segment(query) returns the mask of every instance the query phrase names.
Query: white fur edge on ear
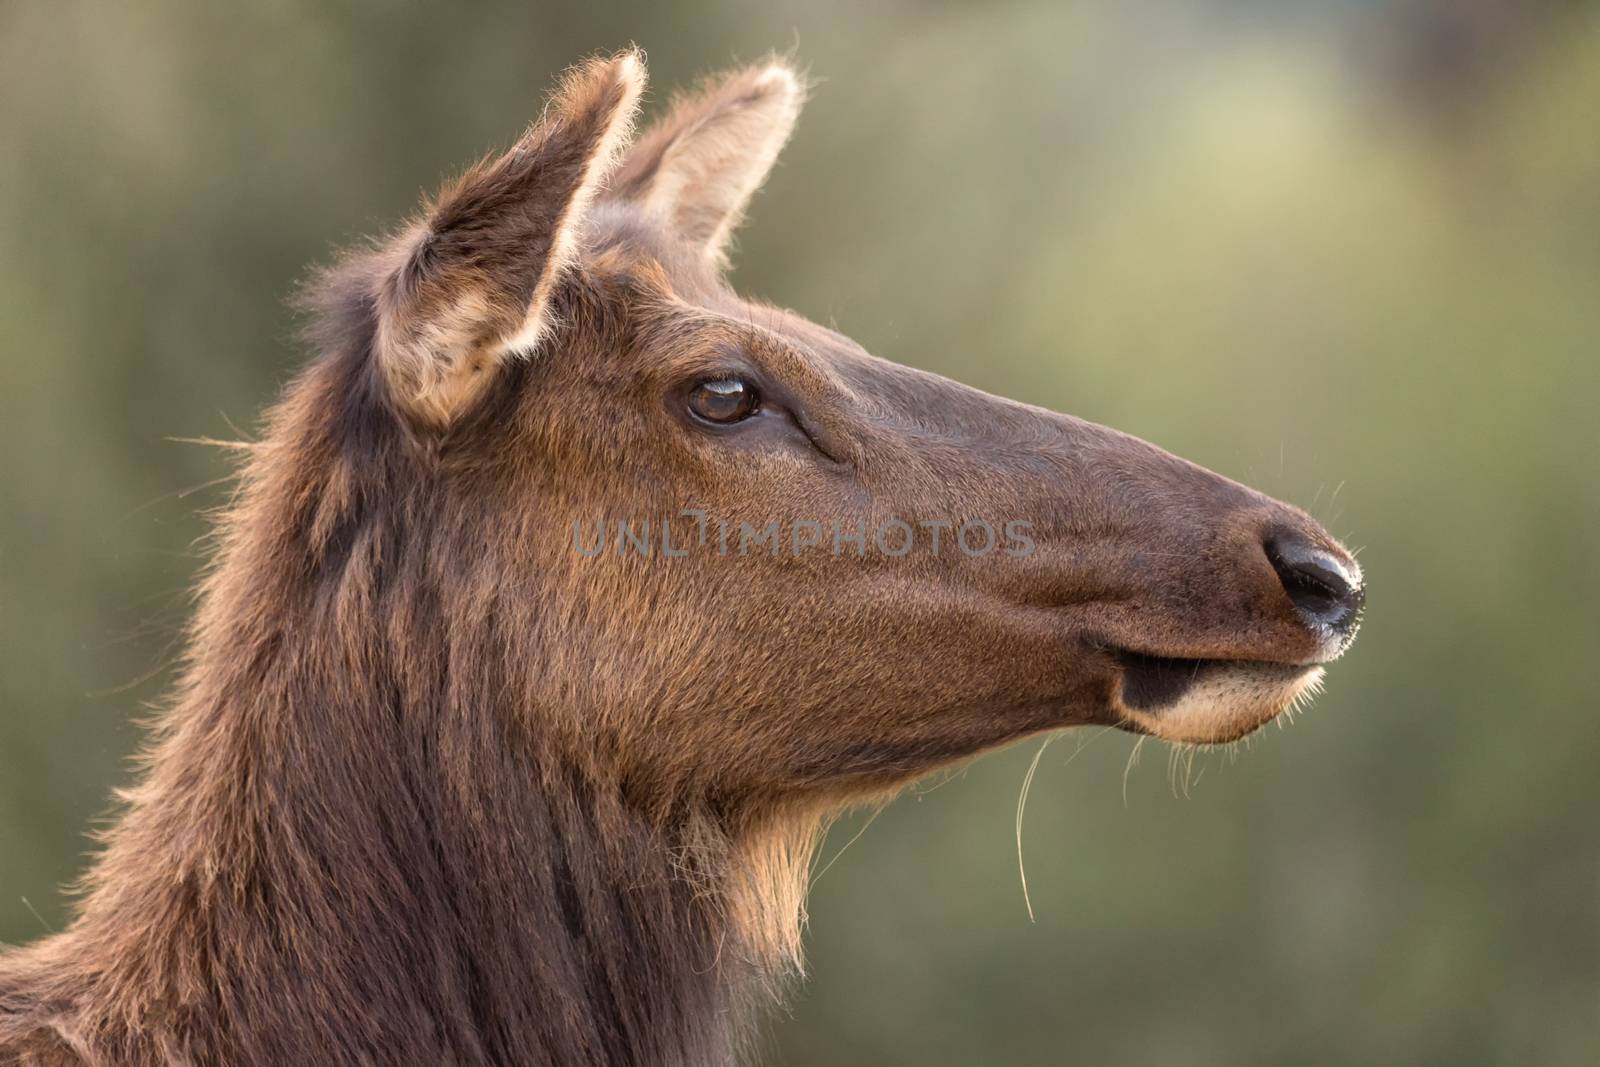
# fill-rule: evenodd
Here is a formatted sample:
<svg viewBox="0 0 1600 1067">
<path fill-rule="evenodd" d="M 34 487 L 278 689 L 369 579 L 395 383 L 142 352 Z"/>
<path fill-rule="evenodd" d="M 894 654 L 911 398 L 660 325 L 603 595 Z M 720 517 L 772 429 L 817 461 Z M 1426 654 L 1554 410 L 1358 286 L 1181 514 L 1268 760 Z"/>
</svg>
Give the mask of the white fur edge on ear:
<svg viewBox="0 0 1600 1067">
<path fill-rule="evenodd" d="M 596 194 L 618 162 L 631 139 L 647 75 L 640 50 L 632 49 L 615 58 L 615 77 L 622 87 L 623 97 L 605 134 L 587 164 L 583 177 L 555 225 L 548 260 L 532 297 L 524 323 L 516 332 L 496 346 L 495 355 L 515 358 L 531 357 L 549 331 L 551 321 L 546 309 L 550 292 L 563 273 L 575 260 L 582 223 Z"/>
</svg>

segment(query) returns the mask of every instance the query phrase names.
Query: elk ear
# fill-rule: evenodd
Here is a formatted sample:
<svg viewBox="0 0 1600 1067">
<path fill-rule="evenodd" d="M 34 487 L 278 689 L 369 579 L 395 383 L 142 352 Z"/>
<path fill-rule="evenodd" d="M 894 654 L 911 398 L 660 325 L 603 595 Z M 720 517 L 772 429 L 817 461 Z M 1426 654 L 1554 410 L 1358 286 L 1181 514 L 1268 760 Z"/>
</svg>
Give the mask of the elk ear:
<svg viewBox="0 0 1600 1067">
<path fill-rule="evenodd" d="M 549 301 L 556 282 L 573 261 L 588 204 L 606 180 L 627 141 L 645 78 L 641 55 L 632 51 L 592 61 L 570 72 L 552 96 L 541 118 L 503 155 L 485 159 L 444 190 L 389 250 L 375 296 L 377 311 L 376 354 L 397 405 L 427 424 L 445 426 L 472 401 L 507 359 L 534 351 L 550 325 Z"/>
<path fill-rule="evenodd" d="M 619 168 L 610 186 L 611 195 L 639 202 L 699 247 L 714 264 L 725 267 L 725 248 L 749 201 L 766 177 L 793 128 L 804 99 L 804 80 L 784 62 L 775 61 L 713 78 L 700 91 L 677 101 L 667 117 L 643 133 Z"/>
</svg>

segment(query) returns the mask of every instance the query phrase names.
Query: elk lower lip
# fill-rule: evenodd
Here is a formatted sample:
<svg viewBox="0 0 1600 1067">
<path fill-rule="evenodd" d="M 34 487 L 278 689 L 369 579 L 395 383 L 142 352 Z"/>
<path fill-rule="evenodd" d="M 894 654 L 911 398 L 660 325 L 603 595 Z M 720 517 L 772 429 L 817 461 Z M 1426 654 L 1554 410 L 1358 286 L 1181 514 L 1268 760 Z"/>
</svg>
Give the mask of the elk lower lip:
<svg viewBox="0 0 1600 1067">
<path fill-rule="evenodd" d="M 1137 711 L 1154 712 L 1177 702 L 1202 675 L 1220 661 L 1162 657 L 1120 650 L 1117 657 L 1123 669 L 1121 698 L 1124 704 Z"/>
<path fill-rule="evenodd" d="M 1179 703 L 1197 683 L 1217 674 L 1231 671 L 1244 671 L 1259 675 L 1263 669 L 1286 678 L 1313 669 L 1311 665 L 1303 666 L 1264 661 L 1237 659 L 1201 659 L 1158 656 L 1121 649 L 1116 651 L 1116 659 L 1122 668 L 1121 701 L 1128 709 L 1146 713 L 1158 713 Z"/>
</svg>

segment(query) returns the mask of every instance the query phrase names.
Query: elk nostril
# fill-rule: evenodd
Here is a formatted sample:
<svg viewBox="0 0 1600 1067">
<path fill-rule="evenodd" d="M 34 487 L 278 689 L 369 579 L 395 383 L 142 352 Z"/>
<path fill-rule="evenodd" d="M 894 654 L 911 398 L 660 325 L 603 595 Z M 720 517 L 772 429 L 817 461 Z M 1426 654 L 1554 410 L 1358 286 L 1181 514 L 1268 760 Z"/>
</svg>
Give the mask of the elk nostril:
<svg viewBox="0 0 1600 1067">
<path fill-rule="evenodd" d="M 1267 555 L 1292 603 L 1302 616 L 1312 623 L 1339 629 L 1350 629 L 1364 601 L 1364 590 L 1358 572 L 1333 554 L 1295 536 L 1272 537 L 1264 546 Z"/>
</svg>

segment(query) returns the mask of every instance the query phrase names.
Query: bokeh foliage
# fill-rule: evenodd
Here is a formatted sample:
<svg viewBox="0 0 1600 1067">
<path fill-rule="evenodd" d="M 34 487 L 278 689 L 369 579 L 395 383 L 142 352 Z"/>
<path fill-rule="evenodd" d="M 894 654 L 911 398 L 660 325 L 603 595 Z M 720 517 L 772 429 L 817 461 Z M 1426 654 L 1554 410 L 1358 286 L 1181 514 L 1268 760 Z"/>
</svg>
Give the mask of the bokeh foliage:
<svg viewBox="0 0 1600 1067">
<path fill-rule="evenodd" d="M 283 300 L 307 264 L 408 212 L 420 191 L 521 128 L 556 71 L 581 55 L 636 40 L 649 50 L 656 101 L 702 72 L 776 48 L 796 51 L 820 82 L 797 137 L 755 209 L 738 257 L 740 285 L 845 329 L 877 353 L 1128 430 L 1309 508 L 1360 549 L 1373 591 L 1363 636 L 1310 715 L 1235 752 L 1174 754 L 1118 734 L 1065 734 L 1043 754 L 1023 830 L 1034 923 L 1024 908 L 1013 829 L 1019 784 L 1037 745 L 997 755 L 888 809 L 819 882 L 813 897 L 812 982 L 772 1032 L 773 1059 L 788 1063 L 1580 1063 L 1600 1060 L 1600 553 L 1596 434 L 1600 329 L 1600 17 L 1592 4 L 1473 2 L 1014 4 L 623 2 L 603 11 L 568 4 L 90 3 L 0 2 L 0 670 L 0 940 L 21 941 L 62 924 L 91 823 L 127 779 L 142 706 L 162 693 L 224 458 L 171 437 L 248 435 L 256 413 L 300 360 Z"/>
</svg>

